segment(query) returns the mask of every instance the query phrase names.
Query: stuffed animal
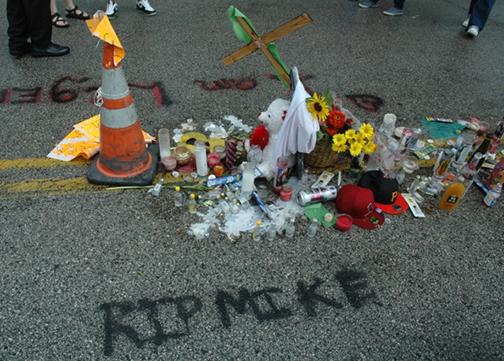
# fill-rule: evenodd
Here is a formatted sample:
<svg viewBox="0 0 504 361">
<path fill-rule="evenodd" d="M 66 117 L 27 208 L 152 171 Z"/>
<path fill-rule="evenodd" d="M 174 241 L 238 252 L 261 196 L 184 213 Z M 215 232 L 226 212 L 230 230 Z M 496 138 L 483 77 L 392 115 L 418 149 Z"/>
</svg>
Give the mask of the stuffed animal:
<svg viewBox="0 0 504 361">
<path fill-rule="evenodd" d="M 263 174 L 263 176 L 269 180 L 273 178 L 276 167 L 276 159 L 272 159 L 275 147 L 276 147 L 278 139 L 278 133 L 287 113 L 290 103 L 289 101 L 278 98 L 271 103 L 266 111 L 260 113 L 258 119 L 267 127 L 269 134 L 269 138 L 268 143 L 263 150 L 263 161 L 258 167 Z"/>
</svg>

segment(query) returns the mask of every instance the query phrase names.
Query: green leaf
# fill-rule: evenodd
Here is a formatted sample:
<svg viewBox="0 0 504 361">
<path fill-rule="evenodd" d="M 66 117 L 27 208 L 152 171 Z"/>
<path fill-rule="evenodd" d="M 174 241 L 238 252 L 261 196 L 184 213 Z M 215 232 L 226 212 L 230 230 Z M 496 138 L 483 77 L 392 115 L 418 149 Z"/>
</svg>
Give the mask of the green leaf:
<svg viewBox="0 0 504 361">
<path fill-rule="evenodd" d="M 319 141 L 324 138 L 324 134 L 323 132 L 319 130 L 317 133 L 317 141 Z"/>
<path fill-rule="evenodd" d="M 325 98 L 327 104 L 330 108 L 332 107 L 334 103 L 334 98 L 333 100 L 332 94 L 329 88 L 323 93 L 323 97 Z"/>
</svg>

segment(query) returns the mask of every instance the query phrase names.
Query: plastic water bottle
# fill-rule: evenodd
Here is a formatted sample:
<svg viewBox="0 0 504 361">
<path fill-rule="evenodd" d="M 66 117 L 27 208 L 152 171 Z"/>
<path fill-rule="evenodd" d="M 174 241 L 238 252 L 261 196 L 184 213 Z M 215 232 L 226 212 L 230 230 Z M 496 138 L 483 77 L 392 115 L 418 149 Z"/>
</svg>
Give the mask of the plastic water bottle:
<svg viewBox="0 0 504 361">
<path fill-rule="evenodd" d="M 295 218 L 291 218 L 286 225 L 285 229 L 285 233 L 286 237 L 290 239 L 294 237 L 295 231 L 296 230 L 295 223 Z"/>
<path fill-rule="evenodd" d="M 197 212 L 197 207 L 196 196 L 193 192 L 192 194 L 191 192 L 188 204 L 188 207 L 189 213 L 194 214 Z"/>
<path fill-rule="evenodd" d="M 275 224 L 273 223 L 272 223 L 268 226 L 266 236 L 268 240 L 268 241 L 272 241 L 276 238 L 277 232 L 277 228 Z"/>
<path fill-rule="evenodd" d="M 159 197 L 161 191 L 163 186 L 164 181 L 162 177 L 160 180 L 154 187 L 149 189 L 148 192 L 150 194 L 156 197 Z"/>
<path fill-rule="evenodd" d="M 261 162 L 262 161 L 263 153 L 260 147 L 255 145 L 252 145 L 248 153 L 247 154 L 247 161 L 255 165 Z"/>
<path fill-rule="evenodd" d="M 242 196 L 250 198 L 251 194 L 254 189 L 255 171 L 255 165 L 252 163 L 246 163 L 244 167 L 244 168 L 242 176 L 242 185 L 241 194 Z"/>
<path fill-rule="evenodd" d="M 185 205 L 186 203 L 186 197 L 184 193 L 182 192 L 180 187 L 178 186 L 175 187 L 174 199 L 174 203 L 175 207 L 181 207 Z"/>
<path fill-rule="evenodd" d="M 502 190 L 502 184 L 498 184 L 494 189 L 489 189 L 484 199 L 484 204 L 488 207 L 492 207 L 496 204 L 498 199 L 500 198 Z"/>
<path fill-rule="evenodd" d="M 387 138 L 389 138 L 393 136 L 397 118 L 395 114 L 388 113 L 384 115 L 383 121 L 379 129 L 379 132 L 385 136 Z"/>
<path fill-rule="evenodd" d="M 310 238 L 314 238 L 318 232 L 319 226 L 318 220 L 315 218 L 313 218 L 310 222 L 310 223 L 307 230 L 307 237 Z"/>
<path fill-rule="evenodd" d="M 261 238 L 261 227 L 262 223 L 261 220 L 257 220 L 255 223 L 255 225 L 254 229 L 252 233 L 252 239 L 256 241 L 259 241 Z"/>
</svg>

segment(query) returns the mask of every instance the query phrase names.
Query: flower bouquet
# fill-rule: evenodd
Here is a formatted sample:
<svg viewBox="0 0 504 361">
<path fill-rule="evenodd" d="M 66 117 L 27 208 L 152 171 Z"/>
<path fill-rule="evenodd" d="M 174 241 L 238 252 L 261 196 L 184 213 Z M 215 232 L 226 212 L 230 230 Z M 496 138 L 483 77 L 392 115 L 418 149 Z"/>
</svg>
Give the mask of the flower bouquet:
<svg viewBox="0 0 504 361">
<path fill-rule="evenodd" d="M 368 123 L 361 124 L 358 120 L 354 120 L 341 105 L 337 105 L 331 93 L 327 92 L 323 95 L 314 93 L 312 97 L 307 99 L 307 106 L 308 110 L 312 115 L 315 121 L 319 121 L 320 129 L 317 139 L 317 144 L 311 153 L 305 156 L 305 164 L 312 168 L 325 169 L 330 168 L 336 170 L 349 169 L 352 164 L 352 160 L 362 160 L 365 155 L 373 153 L 376 149 L 376 145 L 373 140 L 374 136 L 374 128 Z"/>
</svg>

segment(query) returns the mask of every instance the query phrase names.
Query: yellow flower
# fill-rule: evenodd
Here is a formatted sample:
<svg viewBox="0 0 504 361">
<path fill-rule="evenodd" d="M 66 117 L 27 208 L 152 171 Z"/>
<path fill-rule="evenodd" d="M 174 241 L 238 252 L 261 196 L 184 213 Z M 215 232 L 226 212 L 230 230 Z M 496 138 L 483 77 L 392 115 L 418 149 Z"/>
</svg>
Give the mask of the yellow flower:
<svg viewBox="0 0 504 361">
<path fill-rule="evenodd" d="M 344 143 L 340 145 L 333 144 L 332 146 L 332 150 L 338 153 L 341 153 L 346 151 L 347 149 L 347 145 Z"/>
<path fill-rule="evenodd" d="M 333 144 L 337 146 L 341 146 L 346 144 L 346 139 L 344 134 L 337 134 L 333 136 Z"/>
<path fill-rule="evenodd" d="M 365 154 L 371 154 L 375 152 L 377 147 L 376 144 L 371 141 L 363 147 L 363 150 Z"/>
<path fill-rule="evenodd" d="M 354 141 L 360 143 L 363 147 L 366 143 L 366 137 L 360 132 L 356 132 L 356 134 L 354 140 Z"/>
<path fill-rule="evenodd" d="M 363 123 L 359 129 L 359 131 L 364 137 L 368 139 L 372 139 L 374 134 L 374 130 L 372 126 L 368 123 Z"/>
<path fill-rule="evenodd" d="M 353 143 L 356 139 L 357 134 L 356 133 L 354 129 L 348 129 L 345 133 L 345 137 L 349 143 Z"/>
<path fill-rule="evenodd" d="M 363 145 L 358 142 L 353 142 L 350 147 L 350 152 L 351 156 L 355 157 L 360 155 L 361 152 L 363 147 L 361 146 Z"/>
<path fill-rule="evenodd" d="M 325 99 L 323 96 L 320 96 L 315 92 L 312 97 L 307 100 L 307 104 L 308 110 L 312 115 L 315 118 L 321 121 L 325 121 L 329 113 L 329 108 Z"/>
</svg>

